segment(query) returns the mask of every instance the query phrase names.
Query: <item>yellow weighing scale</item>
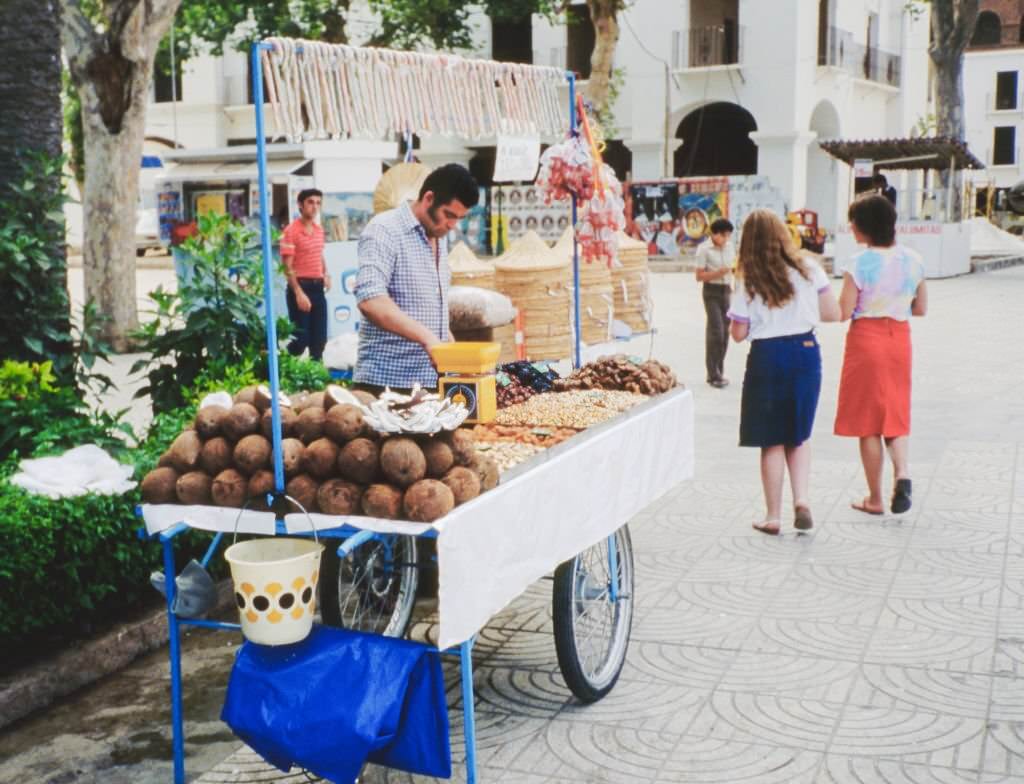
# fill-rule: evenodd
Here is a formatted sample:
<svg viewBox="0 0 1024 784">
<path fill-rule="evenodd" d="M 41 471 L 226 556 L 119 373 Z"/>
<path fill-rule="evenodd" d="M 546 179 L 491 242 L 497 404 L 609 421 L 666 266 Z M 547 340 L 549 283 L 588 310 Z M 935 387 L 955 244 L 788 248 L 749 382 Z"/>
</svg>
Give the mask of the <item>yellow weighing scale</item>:
<svg viewBox="0 0 1024 784">
<path fill-rule="evenodd" d="M 492 342 L 467 342 L 444 343 L 435 346 L 431 352 L 439 374 L 439 394 L 455 402 L 461 402 L 470 412 L 466 422 L 472 424 L 489 422 L 495 420 L 497 408 L 495 372 L 500 352 L 500 344 Z"/>
</svg>

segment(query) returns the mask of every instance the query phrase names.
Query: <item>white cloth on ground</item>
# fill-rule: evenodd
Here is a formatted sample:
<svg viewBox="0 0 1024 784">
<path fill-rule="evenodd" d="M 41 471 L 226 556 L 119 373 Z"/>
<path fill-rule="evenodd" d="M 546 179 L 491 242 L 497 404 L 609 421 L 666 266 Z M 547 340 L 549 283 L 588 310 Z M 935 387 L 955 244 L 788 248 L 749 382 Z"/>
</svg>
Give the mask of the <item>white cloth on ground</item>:
<svg viewBox="0 0 1024 784">
<path fill-rule="evenodd" d="M 23 460 L 19 464 L 19 472 L 12 476 L 10 483 L 32 493 L 54 498 L 74 497 L 90 493 L 105 495 L 120 495 L 136 487 L 137 483 L 131 479 L 135 469 L 131 466 L 120 464 L 96 444 L 89 444 L 73 448 L 59 456 Z"/>
</svg>

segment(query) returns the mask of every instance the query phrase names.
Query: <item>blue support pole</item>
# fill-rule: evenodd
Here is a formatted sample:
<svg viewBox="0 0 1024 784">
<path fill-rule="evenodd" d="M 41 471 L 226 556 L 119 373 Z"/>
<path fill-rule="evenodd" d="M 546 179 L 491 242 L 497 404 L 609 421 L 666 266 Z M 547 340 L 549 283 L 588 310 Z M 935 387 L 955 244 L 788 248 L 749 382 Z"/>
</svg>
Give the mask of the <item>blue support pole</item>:
<svg viewBox="0 0 1024 784">
<path fill-rule="evenodd" d="M 214 537 L 205 554 L 201 562 L 203 568 L 207 567 L 209 563 L 219 546 L 224 536 L 223 532 L 218 532 Z"/>
<path fill-rule="evenodd" d="M 273 462 L 276 493 L 283 493 L 285 488 L 283 467 L 280 407 L 278 398 L 280 389 L 277 344 L 276 320 L 273 304 L 273 270 L 269 211 L 263 97 L 263 78 L 260 59 L 260 49 L 267 45 L 254 43 L 251 50 L 256 133 L 261 239 L 263 259 L 266 336 L 271 397 Z"/>
<path fill-rule="evenodd" d="M 475 784 L 477 780 L 476 771 L 475 705 L 474 698 L 472 652 L 474 639 L 472 638 L 460 644 L 459 648 L 464 722 L 464 735 L 466 747 L 466 760 L 467 784 Z"/>
<path fill-rule="evenodd" d="M 183 719 L 182 714 L 182 694 L 179 628 L 177 618 L 172 610 L 176 595 L 174 551 L 172 537 L 162 538 L 168 624 L 170 669 L 171 681 L 172 747 L 174 784 L 185 784 Z"/>
<path fill-rule="evenodd" d="M 572 197 L 573 260 L 574 300 L 574 356 L 573 367 L 578 369 L 581 365 L 581 311 L 580 278 L 578 245 L 575 232 L 578 218 L 578 210 L 577 199 L 574 193 Z M 576 100 L 576 84 L 575 73 L 567 72 L 569 87 L 570 136 L 574 136 L 577 131 Z"/>
<path fill-rule="evenodd" d="M 613 533 L 608 539 L 608 554 L 610 573 L 610 584 L 609 588 L 611 601 L 614 603 L 618 601 L 619 596 L 618 559 L 616 540 L 616 533 Z"/>
</svg>

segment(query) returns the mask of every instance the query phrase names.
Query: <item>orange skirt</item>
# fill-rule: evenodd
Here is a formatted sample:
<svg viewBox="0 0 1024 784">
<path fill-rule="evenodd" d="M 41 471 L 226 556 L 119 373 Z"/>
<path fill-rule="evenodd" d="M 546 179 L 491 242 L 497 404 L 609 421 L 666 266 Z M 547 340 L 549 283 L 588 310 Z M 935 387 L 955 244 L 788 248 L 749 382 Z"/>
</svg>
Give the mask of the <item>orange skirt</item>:
<svg viewBox="0 0 1024 784">
<path fill-rule="evenodd" d="M 912 356 L 909 322 L 884 318 L 859 318 L 851 324 L 846 341 L 834 431 L 836 435 L 858 437 L 873 436 L 894 437 L 910 435 L 911 372 Z"/>
</svg>

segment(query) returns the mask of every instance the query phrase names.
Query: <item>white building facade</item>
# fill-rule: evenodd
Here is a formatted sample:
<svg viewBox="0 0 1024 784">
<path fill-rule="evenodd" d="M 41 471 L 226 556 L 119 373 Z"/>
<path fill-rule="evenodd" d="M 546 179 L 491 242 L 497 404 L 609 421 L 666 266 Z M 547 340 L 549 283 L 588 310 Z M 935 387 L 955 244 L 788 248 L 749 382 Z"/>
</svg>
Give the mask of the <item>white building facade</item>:
<svg viewBox="0 0 1024 784">
<path fill-rule="evenodd" d="M 624 168 L 636 180 L 708 175 L 755 174 L 767 176 L 791 210 L 806 207 L 818 211 L 822 225 L 832 229 L 844 214 L 849 192 L 849 168 L 821 152 L 815 141 L 827 138 L 880 138 L 905 136 L 928 111 L 928 16 L 908 13 L 906 0 L 638 0 L 621 14 L 615 65 L 623 80 L 614 110 L 617 133 L 628 151 Z M 255 134 L 249 95 L 247 57 L 231 51 L 222 57 L 200 57 L 185 64 L 178 103 L 152 103 L 148 116 L 147 138 L 190 148 L 253 143 Z M 539 17 L 517 31 L 520 50 L 531 52 L 534 64 L 586 67 L 593 39 L 583 3 L 572 8 L 584 21 L 578 24 L 552 23 Z M 445 160 L 470 161 L 480 150 L 455 141 L 423 137 L 418 156 L 427 163 Z M 489 57 L 496 53 L 489 19 L 474 17 L 475 55 Z M 373 30 L 372 19 L 358 10 L 350 19 L 349 35 L 356 44 Z M 506 46 L 510 32 L 501 30 L 498 46 Z"/>
</svg>

